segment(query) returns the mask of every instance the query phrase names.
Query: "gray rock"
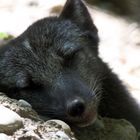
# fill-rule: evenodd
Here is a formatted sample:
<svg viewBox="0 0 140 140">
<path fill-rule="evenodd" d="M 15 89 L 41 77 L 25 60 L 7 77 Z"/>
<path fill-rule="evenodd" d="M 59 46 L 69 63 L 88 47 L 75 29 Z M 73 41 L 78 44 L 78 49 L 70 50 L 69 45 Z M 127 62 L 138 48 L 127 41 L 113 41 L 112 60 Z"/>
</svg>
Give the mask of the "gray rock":
<svg viewBox="0 0 140 140">
<path fill-rule="evenodd" d="M 69 138 L 72 140 L 77 140 L 75 139 L 82 140 L 132 140 L 138 140 L 138 135 L 134 127 L 128 122 L 124 120 L 118 120 L 106 118 L 99 118 L 96 122 L 96 123 L 91 126 L 84 128 L 73 128 L 73 127 L 70 129 L 68 125 L 62 121 L 58 120 L 50 120 L 46 122 L 42 121 L 44 120 L 39 119 L 39 116 L 34 112 L 32 108 L 28 107 L 23 107 L 19 106 L 18 100 L 14 100 L 7 97 L 3 94 L 1 94 L 0 99 L 0 104 L 1 104 L 9 108 L 17 113 L 24 118 L 23 123 L 24 127 L 21 129 L 17 129 L 17 131 L 9 138 L 16 139 L 21 139 L 19 140 L 30 139 L 38 140 L 40 139 L 44 140 L 48 139 L 59 140 L 64 140 Z M 73 132 L 71 131 L 72 128 Z"/>
<path fill-rule="evenodd" d="M 3 93 L 0 92 L 0 104 L 10 109 L 11 110 L 12 110 L 21 116 L 21 117 L 26 118 L 32 118 L 34 120 L 39 120 L 37 121 L 41 120 L 37 113 L 30 107 L 26 107 L 28 106 L 24 107 L 20 106 L 17 100 L 13 99 L 12 99 L 8 97 Z"/>
<path fill-rule="evenodd" d="M 0 112 L 2 112 L 0 115 L 0 133 L 13 134 L 14 131 L 15 133 L 15 131 L 23 126 L 22 118 L 16 113 L 9 109 L 1 105 L 0 106 Z"/>
<path fill-rule="evenodd" d="M 48 123 L 51 122 L 55 122 L 60 125 L 61 125 L 62 129 L 66 132 L 65 133 L 69 135 L 71 133 L 71 129 L 68 124 L 67 124 L 64 122 L 60 120 L 54 120 L 56 119 L 47 121 Z"/>
<path fill-rule="evenodd" d="M 137 136 L 138 134 L 136 130 L 132 125 L 132 124 L 127 121 L 123 119 L 117 120 L 118 119 L 104 118 L 99 118 L 99 119 L 96 125 L 94 127 L 94 124 L 91 126 L 84 128 L 74 128 L 72 129 L 75 133 L 77 139 L 80 140 L 138 140 Z M 101 125 L 103 122 L 103 126 Z M 98 122 L 101 121 L 101 123 Z"/>
<path fill-rule="evenodd" d="M 26 139 L 30 140 L 32 139 L 35 140 L 77 140 L 74 137 L 73 133 L 71 132 L 68 136 L 65 132 L 62 127 L 62 126 L 57 123 L 53 121 L 43 122 L 41 121 L 37 122 L 30 119 L 26 119 L 28 118 L 24 119 L 23 124 L 24 124 L 24 128 L 20 129 L 14 133 L 14 136 L 13 134 L 12 138 L 16 138 L 16 140 L 28 140 Z"/>
<path fill-rule="evenodd" d="M 67 135 L 62 131 L 58 131 L 58 133 L 57 131 L 55 135 L 59 137 L 57 138 L 61 138 L 63 140 L 70 140 L 70 137 Z"/>
<path fill-rule="evenodd" d="M 18 104 L 22 107 L 28 107 L 32 108 L 31 104 L 30 104 L 26 101 L 22 99 L 21 98 L 18 102 Z"/>
<path fill-rule="evenodd" d="M 11 140 L 11 138 L 5 134 L 4 133 L 0 133 L 0 140 Z"/>
<path fill-rule="evenodd" d="M 0 104 L 1 104 L 12 110 L 17 113 L 24 118 L 24 124 L 23 122 L 24 128 L 20 129 L 17 130 L 12 137 L 12 138 L 23 139 L 39 139 L 40 135 L 43 140 L 49 139 L 53 139 L 57 140 L 63 138 L 64 140 L 63 134 L 60 137 L 57 135 L 61 134 L 57 132 L 61 131 L 73 140 L 75 140 L 73 133 L 74 132 L 77 139 L 80 140 L 119 140 L 117 139 L 123 140 L 139 140 L 140 138 L 138 139 L 138 135 L 134 127 L 128 122 L 124 120 L 118 120 L 106 118 L 99 118 L 94 125 L 84 128 L 72 128 L 73 132 L 71 130 L 68 125 L 63 122 L 59 120 L 50 120 L 46 122 L 43 121 L 32 108 L 28 107 L 23 107 L 19 106 L 19 104 L 17 100 L 11 99 L 7 97 L 2 93 L 1 92 L 0 99 Z M 25 119 L 26 118 L 31 118 L 29 119 Z"/>
</svg>

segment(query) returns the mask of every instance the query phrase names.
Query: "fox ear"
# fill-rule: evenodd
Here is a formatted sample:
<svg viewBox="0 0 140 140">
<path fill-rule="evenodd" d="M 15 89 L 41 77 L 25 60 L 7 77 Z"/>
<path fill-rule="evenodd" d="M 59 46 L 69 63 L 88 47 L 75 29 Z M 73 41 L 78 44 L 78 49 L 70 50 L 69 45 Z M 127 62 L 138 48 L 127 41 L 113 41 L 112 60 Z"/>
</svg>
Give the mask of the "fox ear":
<svg viewBox="0 0 140 140">
<path fill-rule="evenodd" d="M 60 18 L 68 19 L 77 24 L 81 29 L 86 30 L 97 32 L 97 30 L 94 24 L 93 23 L 92 19 L 84 3 L 80 0 L 67 0 L 66 4 L 65 4 L 61 14 L 60 13 Z"/>
</svg>

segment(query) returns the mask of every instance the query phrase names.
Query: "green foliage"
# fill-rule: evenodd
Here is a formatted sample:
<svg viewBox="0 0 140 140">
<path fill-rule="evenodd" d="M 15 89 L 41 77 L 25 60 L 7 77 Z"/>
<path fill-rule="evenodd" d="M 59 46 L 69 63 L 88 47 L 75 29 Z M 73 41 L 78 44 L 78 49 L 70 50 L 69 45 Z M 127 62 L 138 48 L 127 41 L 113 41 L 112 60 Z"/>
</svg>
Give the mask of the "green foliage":
<svg viewBox="0 0 140 140">
<path fill-rule="evenodd" d="M 10 35 L 4 32 L 0 32 L 0 39 L 10 38 L 9 37 Z"/>
</svg>

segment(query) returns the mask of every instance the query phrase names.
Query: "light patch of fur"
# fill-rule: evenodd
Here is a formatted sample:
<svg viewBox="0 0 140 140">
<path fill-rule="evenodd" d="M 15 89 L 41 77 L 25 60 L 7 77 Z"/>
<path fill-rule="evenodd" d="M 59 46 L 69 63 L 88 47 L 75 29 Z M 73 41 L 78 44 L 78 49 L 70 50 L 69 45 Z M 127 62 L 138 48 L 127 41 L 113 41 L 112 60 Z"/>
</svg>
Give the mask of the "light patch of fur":
<svg viewBox="0 0 140 140">
<path fill-rule="evenodd" d="M 28 40 L 25 40 L 23 43 L 24 46 L 31 51 L 32 49 Z"/>
</svg>

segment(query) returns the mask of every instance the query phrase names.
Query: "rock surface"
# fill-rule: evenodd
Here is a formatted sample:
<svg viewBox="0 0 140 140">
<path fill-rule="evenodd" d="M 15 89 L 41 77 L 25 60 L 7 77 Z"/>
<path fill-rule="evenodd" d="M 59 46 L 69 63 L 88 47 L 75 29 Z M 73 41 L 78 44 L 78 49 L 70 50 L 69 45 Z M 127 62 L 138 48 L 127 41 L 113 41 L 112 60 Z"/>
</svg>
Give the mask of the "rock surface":
<svg viewBox="0 0 140 140">
<path fill-rule="evenodd" d="M 4 94 L 5 93 L 0 93 L 0 104 L 12 110 L 18 114 L 22 117 L 27 118 L 25 117 L 30 118 L 34 120 L 35 119 L 36 120 L 40 120 L 39 116 L 38 115 L 32 108 L 28 106 L 24 107 L 21 106 L 17 100 L 11 99 Z"/>
<path fill-rule="evenodd" d="M 50 121 L 46 121 L 50 123 L 53 122 L 54 122 L 60 125 L 61 125 L 62 129 L 64 130 L 66 134 L 70 135 L 71 131 L 71 129 L 68 124 L 67 124 L 64 122 L 60 120 L 48 120 Z"/>
<path fill-rule="evenodd" d="M 18 114 L 11 110 L 1 105 L 0 106 L 0 113 L 1 111 L 0 118 L 0 131 L 1 133 L 12 134 L 17 130 L 21 128 L 23 126 L 22 119 Z"/>
<path fill-rule="evenodd" d="M 138 133 L 137 133 L 135 128 L 127 121 L 122 119 L 123 120 L 118 120 L 107 118 L 100 118 L 100 120 L 104 125 L 104 127 L 98 127 L 98 125 L 96 126 L 90 126 L 86 128 L 84 128 L 74 129 L 75 134 L 78 139 L 81 140 L 86 140 L 84 139 L 89 140 L 138 140 Z"/>
<path fill-rule="evenodd" d="M 18 102 L 19 106 L 23 107 L 27 107 L 31 108 L 32 107 L 27 101 L 20 99 Z"/>
<path fill-rule="evenodd" d="M 82 140 L 119 140 L 117 139 L 124 140 L 138 140 L 138 134 L 133 126 L 128 122 L 124 120 L 117 120 L 106 118 L 99 118 L 94 125 L 84 128 L 71 127 L 71 128 L 65 123 L 63 121 L 57 120 L 48 120 L 50 121 L 42 120 L 32 108 L 28 106 L 22 107 L 18 104 L 20 102 L 6 97 L 2 92 L 0 95 L 0 104 L 7 107 L 16 112 L 22 117 L 23 117 L 23 127 L 18 129 L 12 134 L 8 137 L 4 135 L 0 135 L 2 138 L 4 137 L 11 140 L 23 140 L 27 139 L 32 140 L 30 139 L 37 140 L 77 140 L 75 139 Z"/>
<path fill-rule="evenodd" d="M 73 137 L 73 133 L 71 132 L 70 131 L 69 135 L 65 133 L 65 132 L 62 127 L 62 126 L 53 121 L 44 122 L 42 121 L 38 121 L 38 122 L 30 120 L 31 119 L 24 119 L 24 128 L 20 129 L 16 132 L 14 134 L 12 137 L 12 138 L 21 139 L 19 140 L 26 139 L 45 140 L 77 140 Z"/>
<path fill-rule="evenodd" d="M 11 140 L 11 138 L 7 135 L 3 133 L 0 133 L 0 140 Z"/>
<path fill-rule="evenodd" d="M 10 140 L 22 140 L 26 139 L 41 140 L 63 140 L 75 140 L 74 135 L 71 131 L 70 127 L 65 123 L 64 122 L 59 120 L 55 120 L 45 121 L 41 119 L 43 117 L 38 116 L 38 114 L 31 108 L 32 107 L 26 104 L 28 104 L 25 100 L 24 103 L 26 102 L 27 103 L 23 106 L 21 106 L 21 102 L 18 101 L 13 99 L 8 98 L 4 93 L 0 93 L 0 102 L 1 106 L 6 106 L 2 108 L 6 108 L 7 110 L 11 109 L 10 111 L 12 110 L 21 116 L 23 121 L 23 127 L 18 129 L 15 133 L 10 133 L 6 131 L 0 131 L 1 132 L 5 132 L 5 133 L 10 135 Z M 8 116 L 13 120 L 10 115 Z M 4 129 L 2 126 L 2 130 Z M 0 122 L 2 122 L 1 119 Z M 2 137 L 4 137 L 3 134 Z M 0 139 L 1 140 L 1 136 Z M 7 138 L 9 138 L 8 136 Z M 7 109 L 8 108 L 10 109 Z"/>
</svg>

